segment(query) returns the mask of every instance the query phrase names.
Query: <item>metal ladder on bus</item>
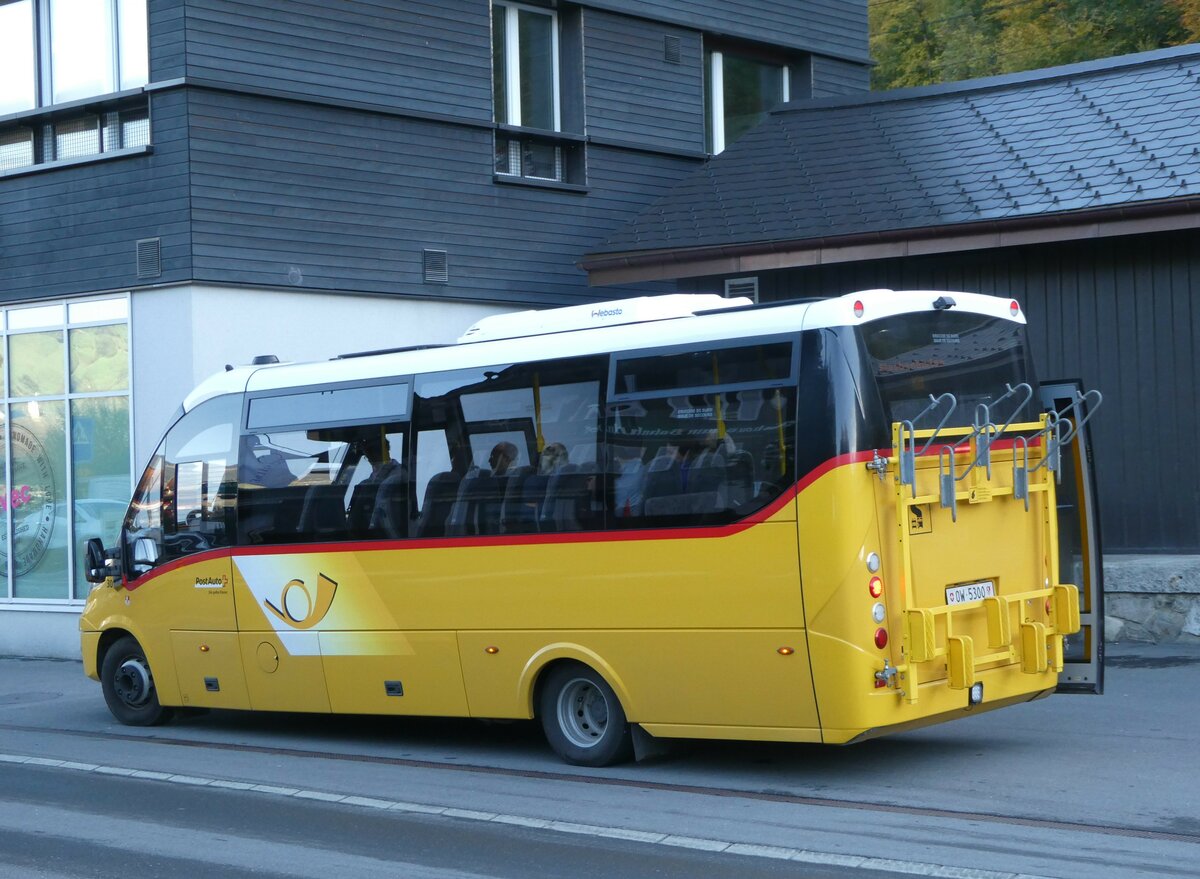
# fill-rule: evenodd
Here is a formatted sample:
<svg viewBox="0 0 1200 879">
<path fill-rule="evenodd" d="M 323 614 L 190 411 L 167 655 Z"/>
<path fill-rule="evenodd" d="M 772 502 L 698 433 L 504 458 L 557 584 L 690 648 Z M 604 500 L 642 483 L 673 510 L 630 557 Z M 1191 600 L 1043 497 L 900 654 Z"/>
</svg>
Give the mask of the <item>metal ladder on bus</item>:
<svg viewBox="0 0 1200 879">
<path fill-rule="evenodd" d="M 1077 586 L 1059 583 L 1055 486 L 1061 479 L 1061 452 L 1104 400 L 1099 390 L 1080 394 L 1062 411 L 1043 413 L 1036 422 L 1014 423 L 1012 419 L 1033 398 L 1033 387 L 1021 382 L 990 404 L 978 403 L 971 427 L 946 428 L 958 404 L 954 394 L 930 395 L 930 403 L 918 416 L 894 424 L 890 462 L 873 462 L 881 479 L 894 468 L 900 541 L 905 660 L 876 674 L 885 684 L 898 690 L 909 704 L 919 701 L 920 665 L 944 658 L 949 688 L 967 690 L 975 684 L 979 668 L 990 663 L 1020 661 L 1022 672 L 1036 674 L 1063 668 L 1063 636 L 1079 631 L 1080 624 L 1079 596 Z M 1030 512 L 1030 497 L 1045 493 L 1042 511 L 1047 547 L 1042 587 L 983 598 L 988 636 L 986 648 L 977 654 L 973 637 L 955 633 L 955 620 L 977 609 L 976 604 L 919 607 L 914 604 L 912 536 L 906 524 L 913 508 L 935 503 L 951 512 L 951 522 L 957 522 L 959 501 L 975 505 L 1009 497 Z M 917 494 L 917 459 L 933 450 L 938 454 L 937 493 Z M 1026 601 L 1049 599 L 1049 622 L 1026 621 L 1013 628 L 1012 611 Z M 1008 443 L 1011 450 L 1011 485 L 997 485 L 992 482 L 993 451 L 997 443 Z M 1010 418 L 1001 426 L 992 419 L 992 412 L 1009 399 L 1015 401 Z M 944 408 L 945 413 L 934 428 L 918 429 L 915 424 Z M 938 618 L 943 618 L 944 638 L 938 639 Z M 1031 455 L 1031 449 L 1042 451 L 1040 459 Z"/>
</svg>

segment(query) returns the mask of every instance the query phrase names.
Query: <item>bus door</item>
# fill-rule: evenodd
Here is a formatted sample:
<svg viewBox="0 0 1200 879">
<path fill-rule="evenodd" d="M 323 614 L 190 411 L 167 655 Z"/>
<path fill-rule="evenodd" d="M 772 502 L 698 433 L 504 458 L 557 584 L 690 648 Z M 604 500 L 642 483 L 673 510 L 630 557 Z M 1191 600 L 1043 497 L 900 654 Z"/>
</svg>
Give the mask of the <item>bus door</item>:
<svg viewBox="0 0 1200 879">
<path fill-rule="evenodd" d="M 1045 381 L 1040 388 L 1042 409 L 1060 413 L 1071 420 L 1072 425 L 1081 424 L 1070 443 L 1063 447 L 1057 494 L 1059 565 L 1061 581 L 1079 587 L 1081 630 L 1064 639 L 1064 668 L 1059 677 L 1058 692 L 1102 693 L 1104 665 L 1102 561 L 1092 447 L 1086 419 L 1090 411 L 1090 401 L 1083 398 L 1074 412 L 1071 407 L 1084 391 L 1080 381 Z"/>
</svg>

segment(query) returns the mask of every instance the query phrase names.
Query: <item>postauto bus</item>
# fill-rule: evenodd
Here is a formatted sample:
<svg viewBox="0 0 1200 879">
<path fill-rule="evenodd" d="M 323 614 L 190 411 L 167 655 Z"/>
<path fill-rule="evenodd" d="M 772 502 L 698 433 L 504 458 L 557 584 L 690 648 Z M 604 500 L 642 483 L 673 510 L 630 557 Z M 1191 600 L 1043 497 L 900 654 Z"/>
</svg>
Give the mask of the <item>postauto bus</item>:
<svg viewBox="0 0 1200 879">
<path fill-rule="evenodd" d="M 272 357 L 216 375 L 194 390 L 144 469 L 115 547 L 88 543 L 91 590 L 80 624 L 85 672 L 100 683 L 111 713 L 128 725 L 158 724 L 179 708 L 539 719 L 552 748 L 568 763 L 605 766 L 668 737 L 845 743 L 1037 699 L 1060 686 L 1096 690 L 1100 684 L 1099 561 L 1081 427 L 1100 398 L 1066 385 L 1043 392 L 1034 378 L 1022 310 L 1011 300 L 965 293 L 876 291 L 768 307 L 711 295 L 673 295 L 486 318 L 454 344 L 283 365 Z"/>
</svg>

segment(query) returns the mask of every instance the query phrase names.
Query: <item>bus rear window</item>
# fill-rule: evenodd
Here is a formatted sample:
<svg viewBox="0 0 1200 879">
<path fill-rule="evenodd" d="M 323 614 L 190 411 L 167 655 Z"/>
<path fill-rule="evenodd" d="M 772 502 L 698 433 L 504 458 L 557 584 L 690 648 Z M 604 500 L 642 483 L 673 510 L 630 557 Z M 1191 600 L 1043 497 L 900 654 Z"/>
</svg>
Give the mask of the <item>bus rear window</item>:
<svg viewBox="0 0 1200 879">
<path fill-rule="evenodd" d="M 887 423 L 915 419 L 930 403 L 930 397 L 952 392 L 959 403 L 948 426 L 971 425 L 978 403 L 992 404 L 1006 393 L 1007 386 L 1024 382 L 1036 388 L 1023 325 L 1006 319 L 964 312 L 939 311 L 898 315 L 862 325 L 859 330 L 873 371 Z M 1027 421 L 1036 418 L 1036 407 L 1029 401 L 1016 413 L 1014 407 L 1026 397 L 1022 394 L 1003 401 L 990 415 L 995 423 Z M 933 427 L 945 413 L 944 407 L 915 424 L 917 429 Z"/>
</svg>

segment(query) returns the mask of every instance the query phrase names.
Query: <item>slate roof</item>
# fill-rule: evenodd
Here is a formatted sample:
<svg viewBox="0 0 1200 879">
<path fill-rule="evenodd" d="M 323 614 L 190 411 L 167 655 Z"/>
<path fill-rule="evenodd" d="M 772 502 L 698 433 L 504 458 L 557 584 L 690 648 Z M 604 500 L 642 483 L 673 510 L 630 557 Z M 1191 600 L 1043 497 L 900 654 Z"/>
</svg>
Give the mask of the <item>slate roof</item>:
<svg viewBox="0 0 1200 879">
<path fill-rule="evenodd" d="M 950 235 L 962 224 L 1044 217 L 1200 196 L 1200 44 L 1014 75 L 930 87 L 789 104 L 773 112 L 766 121 L 634 219 L 586 258 L 583 266 L 609 255 L 837 237 L 933 227 Z"/>
</svg>

